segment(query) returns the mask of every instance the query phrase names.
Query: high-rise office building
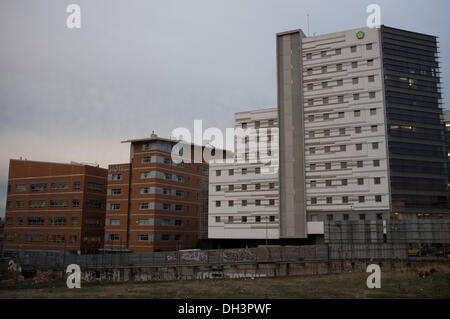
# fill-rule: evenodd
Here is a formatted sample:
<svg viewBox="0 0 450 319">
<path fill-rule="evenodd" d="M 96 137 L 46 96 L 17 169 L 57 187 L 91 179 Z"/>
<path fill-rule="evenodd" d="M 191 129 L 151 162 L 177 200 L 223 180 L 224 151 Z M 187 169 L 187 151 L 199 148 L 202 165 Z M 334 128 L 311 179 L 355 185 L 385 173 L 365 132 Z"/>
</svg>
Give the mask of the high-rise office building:
<svg viewBox="0 0 450 319">
<path fill-rule="evenodd" d="M 309 37 L 300 30 L 279 33 L 276 37 L 277 48 L 279 148 L 279 202 L 278 227 L 279 239 L 303 238 L 324 232 L 323 223 L 327 221 L 444 218 L 449 218 L 447 154 L 442 116 L 437 38 L 433 36 L 382 26 L 374 29 L 364 28 Z M 264 238 L 249 226 L 239 232 L 248 234 L 244 238 Z M 232 234 L 228 235 L 224 227 L 222 238 L 235 238 Z M 214 221 L 210 215 L 210 226 Z"/>
</svg>

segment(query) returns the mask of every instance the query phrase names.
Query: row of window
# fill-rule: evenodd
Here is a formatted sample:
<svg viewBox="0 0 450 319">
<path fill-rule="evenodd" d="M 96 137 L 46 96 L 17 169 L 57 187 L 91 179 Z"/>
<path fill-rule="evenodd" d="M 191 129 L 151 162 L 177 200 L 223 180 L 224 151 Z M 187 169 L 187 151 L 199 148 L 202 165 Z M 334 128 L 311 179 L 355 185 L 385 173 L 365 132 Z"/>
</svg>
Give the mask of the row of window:
<svg viewBox="0 0 450 319">
<path fill-rule="evenodd" d="M 66 235 L 62 233 L 48 233 L 46 238 L 46 242 L 55 244 L 56 243 L 62 244 L 66 242 Z M 34 232 L 32 233 L 25 233 L 25 242 L 44 242 L 44 233 L 39 233 Z M 6 241 L 22 241 L 22 233 L 18 232 L 19 233 L 6 233 L 5 235 Z M 97 235 L 88 235 L 83 238 L 83 243 L 101 243 L 101 237 Z M 78 243 L 78 234 L 70 234 L 69 239 L 69 243 Z"/>
<path fill-rule="evenodd" d="M 333 166 L 331 162 L 325 162 L 327 163 L 320 164 L 320 165 L 316 163 L 310 163 L 309 166 L 310 171 L 315 171 L 320 167 L 324 166 L 325 170 L 330 170 L 334 167 Z M 354 166 L 352 162 L 348 162 L 344 161 L 339 163 L 339 168 L 342 169 L 346 169 L 352 166 Z M 363 160 L 359 160 L 357 161 L 356 162 L 356 168 L 363 168 L 364 166 L 364 162 Z M 373 167 L 379 167 L 380 165 L 380 160 L 376 159 L 377 160 L 372 160 L 372 163 Z M 353 165 L 349 165 L 349 163 L 351 164 Z M 336 167 L 333 168 L 336 169 Z"/>
<path fill-rule="evenodd" d="M 333 151 L 334 152 L 342 151 L 346 151 L 347 149 L 346 145 L 337 145 Z M 371 148 L 372 150 L 376 150 L 379 149 L 379 142 L 372 142 L 371 144 L 370 142 Z M 319 150 L 319 148 L 315 147 L 310 147 L 309 150 L 309 154 L 312 155 L 317 153 L 315 152 Z M 331 153 L 332 151 L 331 146 L 324 146 L 323 149 L 324 153 Z M 362 143 L 356 143 L 355 146 L 355 150 L 358 151 L 362 151 Z"/>
<path fill-rule="evenodd" d="M 325 197 L 325 198 L 324 202 L 327 204 L 331 204 L 336 203 L 336 202 L 336 198 L 334 197 L 328 196 L 330 197 Z M 347 196 L 342 196 L 339 202 L 337 202 L 339 204 L 345 204 L 349 203 L 349 197 Z M 357 202 L 360 203 L 365 203 L 367 198 L 367 196 L 362 195 L 357 197 Z M 318 198 L 316 197 L 311 197 L 310 200 L 311 205 L 318 205 Z M 380 195 L 375 195 L 374 198 L 375 202 L 380 203 L 378 202 L 382 202 L 382 196 Z"/>
<path fill-rule="evenodd" d="M 136 237 L 137 241 L 182 241 L 183 239 L 183 235 L 176 234 L 172 235 L 166 234 L 159 235 L 145 234 L 138 234 Z M 120 234 L 106 234 L 106 240 L 109 241 L 120 241 Z"/>
<path fill-rule="evenodd" d="M 140 158 L 140 162 L 141 164 L 152 163 L 161 163 L 178 167 L 184 168 L 185 166 L 194 170 L 194 167 L 196 167 L 197 172 L 200 172 L 201 166 L 197 164 L 198 165 L 191 165 L 191 163 L 185 163 L 183 162 L 179 163 L 175 163 L 171 158 L 159 156 L 143 156 L 141 157 Z M 205 175 L 206 174 L 208 173 L 208 169 L 207 165 L 202 167 L 202 171 Z"/>
<path fill-rule="evenodd" d="M 249 184 L 255 186 L 254 189 L 257 190 L 261 190 L 262 184 L 260 183 L 257 183 L 253 184 Z M 233 191 L 235 190 L 235 186 L 234 184 L 231 184 L 227 185 L 227 190 L 229 191 Z M 268 183 L 267 186 L 269 190 L 275 189 L 275 183 Z M 244 191 L 248 190 L 248 184 L 241 184 L 241 190 Z M 225 186 L 223 185 L 216 185 L 216 192 L 222 191 L 222 186 Z"/>
<path fill-rule="evenodd" d="M 324 130 L 314 131 L 309 131 L 308 134 L 309 138 L 324 137 L 331 137 L 331 129 L 322 129 Z M 344 135 L 349 132 L 344 128 L 340 128 L 336 131 L 338 131 L 338 135 L 335 136 L 344 136 Z M 362 132 L 362 127 L 360 126 L 356 126 L 358 127 L 354 127 L 354 133 L 357 134 L 361 134 Z M 374 132 L 373 133 L 378 131 L 378 126 L 376 125 L 371 125 L 370 128 L 370 132 Z M 317 132 L 321 132 L 321 136 L 317 136 Z"/>
<path fill-rule="evenodd" d="M 339 186 L 347 186 L 348 184 L 348 179 L 341 179 L 336 181 L 340 181 L 339 185 L 335 183 L 333 185 L 333 180 L 327 180 L 319 182 L 324 184 L 325 184 L 326 187 Z M 365 185 L 365 179 L 363 178 L 356 178 L 356 184 L 359 186 Z M 309 184 L 311 188 L 315 188 L 320 183 L 315 180 L 311 180 Z M 375 185 L 377 185 L 381 184 L 381 178 L 379 177 L 374 177 L 373 180 Z"/>
<path fill-rule="evenodd" d="M 255 223 L 268 222 L 275 222 L 275 216 L 265 216 L 264 220 L 262 217 L 263 216 L 254 216 L 254 219 L 253 219 Z M 220 216 L 216 216 L 215 218 L 215 222 L 217 223 L 224 222 L 230 223 L 234 223 L 236 220 L 235 216 L 228 216 L 226 220 L 222 220 L 224 219 Z M 245 223 L 249 222 L 250 220 L 251 219 L 247 216 L 241 216 L 240 221 L 240 222 Z"/>
<path fill-rule="evenodd" d="M 337 216 L 337 214 L 327 214 L 327 221 L 334 221 Z M 317 221 L 319 220 L 317 215 L 313 214 L 311 214 L 310 217 L 310 221 Z M 360 214 L 358 214 L 358 216 L 359 220 L 365 220 L 366 218 L 366 214 L 362 213 Z M 342 220 L 347 221 L 349 220 L 349 214 L 342 214 Z M 375 215 L 377 220 L 382 220 L 383 218 L 383 214 L 379 213 Z"/>
<path fill-rule="evenodd" d="M 323 120 L 330 120 L 337 119 L 341 119 L 345 117 L 345 112 L 341 111 L 343 112 L 337 112 L 337 117 L 333 117 L 333 118 L 330 117 L 331 113 L 324 113 L 320 116 L 316 114 L 317 115 L 312 114 L 308 115 L 308 121 L 311 122 L 320 117 L 322 117 Z M 377 113 L 377 109 L 375 108 L 370 108 L 369 111 L 370 116 L 378 114 Z M 354 110 L 353 113 L 354 117 L 360 117 L 361 115 L 361 110 Z"/>
<path fill-rule="evenodd" d="M 319 83 L 313 82 L 315 83 L 310 82 L 306 84 L 306 88 L 310 91 L 314 89 L 314 86 L 318 86 L 324 89 L 328 88 L 337 87 L 343 86 L 345 80 L 341 79 L 336 79 L 338 80 L 328 81 L 322 81 Z M 371 83 L 375 82 L 375 76 L 370 74 L 367 78 L 369 83 Z M 352 84 L 355 85 L 359 84 L 359 77 L 353 77 L 352 80 Z M 332 83 L 334 83 L 334 86 L 332 86 Z"/>
<path fill-rule="evenodd" d="M 50 183 L 50 190 L 54 191 L 69 190 L 69 181 L 56 181 Z M 48 183 L 44 182 L 38 182 L 34 183 L 29 183 L 29 192 L 43 192 L 47 190 Z M 87 189 L 89 190 L 103 192 L 104 190 L 104 184 L 99 182 L 88 181 L 87 185 Z M 15 183 L 15 192 L 27 192 L 27 183 Z M 76 191 L 81 189 L 81 181 L 74 181 L 72 185 L 72 190 Z M 8 192 L 12 192 L 12 187 L 9 183 L 8 188 Z"/>
<path fill-rule="evenodd" d="M 256 206 L 263 206 L 264 204 L 263 202 L 267 203 L 264 205 L 273 206 L 275 205 L 275 199 L 271 199 L 265 200 L 257 199 L 253 201 L 250 201 Z M 234 203 L 239 201 L 229 200 L 228 201 L 224 201 L 228 203 L 228 207 L 234 207 Z M 247 200 L 241 200 L 241 206 L 245 207 L 246 206 L 251 202 Z M 216 201 L 215 204 L 216 207 L 221 207 L 222 205 L 222 201 Z"/>
<path fill-rule="evenodd" d="M 47 226 L 55 226 L 66 225 L 67 221 L 65 216 L 47 216 Z M 45 222 L 45 216 L 29 216 L 26 218 L 27 224 L 25 225 L 32 226 L 44 226 Z M 101 217 L 88 217 L 85 222 L 92 225 L 101 225 Z M 70 221 L 70 225 L 79 225 L 79 216 L 75 215 L 72 215 Z M 19 225 L 24 225 L 24 218 L 21 216 L 16 216 L 16 225 L 21 226 Z M 6 225 L 13 225 L 14 219 L 12 216 L 7 216 L 5 220 Z"/>
<path fill-rule="evenodd" d="M 48 201 L 49 208 L 65 208 L 69 207 L 69 200 L 66 198 L 62 198 L 58 199 L 51 199 Z M 28 201 L 28 208 L 46 208 L 47 202 L 45 199 L 33 199 Z M 102 200 L 91 199 L 87 199 L 86 204 L 88 208 L 102 208 L 103 204 Z M 16 209 L 25 209 L 25 200 L 17 199 L 15 204 Z M 76 198 L 73 198 L 71 204 L 71 208 L 80 208 L 80 199 Z M 7 204 L 7 209 L 13 209 L 13 201 L 8 199 Z"/>
<path fill-rule="evenodd" d="M 319 54 L 321 58 L 324 58 L 329 57 L 335 55 L 341 55 L 342 53 L 342 48 L 337 48 L 331 51 L 323 50 L 316 54 Z M 350 46 L 350 53 L 357 53 L 358 49 L 358 45 L 354 45 Z M 372 43 L 368 43 L 365 45 L 366 51 L 370 51 L 374 48 Z M 305 58 L 306 56 L 306 60 L 311 60 L 313 56 L 313 53 L 306 53 Z M 330 52 L 332 54 L 327 54 Z M 346 48 L 344 48 L 344 49 L 348 49 Z"/>
<path fill-rule="evenodd" d="M 173 219 L 166 219 L 142 218 L 138 218 L 136 222 L 137 225 L 144 226 L 181 226 L 185 225 L 183 220 Z M 109 218 L 107 219 L 106 220 L 106 225 L 113 226 L 120 226 L 120 223 L 121 225 L 120 219 L 114 218 Z M 186 222 L 186 226 L 190 226 L 190 222 L 188 219 Z"/>
<path fill-rule="evenodd" d="M 161 203 L 148 202 L 144 202 L 142 203 L 138 203 L 138 209 L 141 210 L 162 210 L 166 211 L 183 212 L 190 212 L 190 206 L 186 206 L 177 204 Z M 121 204 L 117 203 L 110 203 L 107 205 L 107 209 L 111 211 L 117 211 L 121 209 Z M 198 214 L 198 207 L 196 207 L 196 211 Z"/>
<path fill-rule="evenodd" d="M 275 120 L 273 119 L 269 119 L 268 122 L 268 127 L 274 127 L 275 125 Z M 254 121 L 254 128 L 257 129 L 261 127 L 261 121 L 257 120 L 259 121 Z M 247 129 L 248 127 L 248 123 L 246 122 L 241 123 L 241 129 Z"/>
<path fill-rule="evenodd" d="M 240 172 L 242 176 L 243 175 L 247 175 L 249 171 L 248 168 L 241 168 Z M 232 176 L 235 175 L 235 169 L 228 169 L 228 176 Z M 259 167 L 255 167 L 254 170 L 254 174 L 260 174 L 261 172 L 261 168 Z M 222 176 L 222 170 L 216 170 L 216 176 Z M 245 156 L 248 157 L 248 155 Z M 248 154 L 250 153 L 245 153 Z M 258 151 L 257 153 L 259 153 Z"/>
</svg>

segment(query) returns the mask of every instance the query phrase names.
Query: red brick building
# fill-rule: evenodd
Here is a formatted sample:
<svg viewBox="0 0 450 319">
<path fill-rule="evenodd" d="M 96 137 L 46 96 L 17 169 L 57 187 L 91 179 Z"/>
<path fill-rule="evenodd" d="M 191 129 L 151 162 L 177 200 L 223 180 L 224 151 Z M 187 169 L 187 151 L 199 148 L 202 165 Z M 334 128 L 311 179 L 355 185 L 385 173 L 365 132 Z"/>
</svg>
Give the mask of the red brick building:
<svg viewBox="0 0 450 319">
<path fill-rule="evenodd" d="M 177 164 L 172 161 L 171 154 L 172 148 L 178 141 L 161 138 L 153 134 L 151 138 L 124 141 L 130 144 L 130 163 L 110 165 L 108 170 L 107 205 L 105 235 L 105 251 L 114 251 L 151 252 L 193 248 L 201 237 L 206 237 L 207 228 L 208 164 L 204 162 L 194 163 L 194 157 L 195 149 L 203 151 L 203 147 L 191 145 L 191 163 L 183 163 Z"/>
<path fill-rule="evenodd" d="M 69 164 L 41 162 L 24 160 L 10 160 L 4 236 L 4 251 L 23 250 L 70 251 L 74 253 L 94 252 L 103 246 L 106 196 L 107 170 L 102 168 L 74 163 Z"/>
</svg>

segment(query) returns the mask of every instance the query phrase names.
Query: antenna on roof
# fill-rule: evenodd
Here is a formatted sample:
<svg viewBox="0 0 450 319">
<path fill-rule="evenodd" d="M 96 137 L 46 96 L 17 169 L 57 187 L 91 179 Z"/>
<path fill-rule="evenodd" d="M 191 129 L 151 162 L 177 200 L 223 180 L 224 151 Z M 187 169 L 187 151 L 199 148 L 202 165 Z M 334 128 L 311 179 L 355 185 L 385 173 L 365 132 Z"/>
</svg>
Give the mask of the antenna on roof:
<svg viewBox="0 0 450 319">
<path fill-rule="evenodd" d="M 153 129 L 152 131 L 151 136 L 151 138 L 153 138 L 157 137 L 157 133 L 156 135 Z"/>
<path fill-rule="evenodd" d="M 307 33 L 309 37 L 310 35 L 310 25 L 309 14 L 307 14 Z"/>
</svg>

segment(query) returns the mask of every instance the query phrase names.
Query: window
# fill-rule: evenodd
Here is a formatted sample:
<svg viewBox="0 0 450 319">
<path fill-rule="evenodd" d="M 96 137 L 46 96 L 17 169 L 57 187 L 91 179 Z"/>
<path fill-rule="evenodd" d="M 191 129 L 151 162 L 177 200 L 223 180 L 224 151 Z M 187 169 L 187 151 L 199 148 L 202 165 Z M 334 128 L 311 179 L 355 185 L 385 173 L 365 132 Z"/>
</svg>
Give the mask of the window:
<svg viewBox="0 0 450 319">
<path fill-rule="evenodd" d="M 378 220 L 382 220 L 383 218 L 383 214 L 379 214 L 381 213 L 377 214 L 376 215 L 376 219 Z"/>
<path fill-rule="evenodd" d="M 9 216 L 7 216 L 5 221 L 6 225 L 12 225 L 13 223 L 13 217 Z"/>
<path fill-rule="evenodd" d="M 151 157 L 149 156 L 145 156 L 147 157 L 143 157 L 142 156 L 141 161 L 142 164 L 147 163 L 151 163 Z"/>
<path fill-rule="evenodd" d="M 247 185 L 246 184 L 242 184 L 242 190 L 247 190 Z"/>
<path fill-rule="evenodd" d="M 122 180 L 122 174 L 111 174 L 111 180 L 113 181 L 117 181 Z"/>
<path fill-rule="evenodd" d="M 44 208 L 46 203 L 45 200 L 29 200 L 28 206 L 30 207 L 28 208 Z"/>
<path fill-rule="evenodd" d="M 312 53 L 308 53 L 307 52 L 306 57 L 307 60 L 311 60 L 312 58 Z"/>
<path fill-rule="evenodd" d="M 242 200 L 242 206 L 247 206 L 247 200 Z"/>
<path fill-rule="evenodd" d="M 25 192 L 26 190 L 26 184 L 24 183 L 19 183 L 15 185 L 16 192 Z"/>
<path fill-rule="evenodd" d="M 260 190 L 261 188 L 261 184 L 257 183 L 256 185 L 255 183 L 255 190 Z"/>
<path fill-rule="evenodd" d="M 215 222 L 218 223 L 222 222 L 221 221 L 221 217 L 220 216 L 216 216 L 215 218 Z"/>
<path fill-rule="evenodd" d="M 352 84 L 354 84 L 354 85 L 359 83 L 359 78 L 355 77 L 357 78 L 352 78 Z"/>
<path fill-rule="evenodd" d="M 75 198 L 73 199 L 72 200 L 72 206 L 73 208 L 77 208 L 80 207 L 80 203 L 79 199 Z"/>
<path fill-rule="evenodd" d="M 338 103 L 344 103 L 344 97 L 345 96 L 342 95 L 338 96 Z"/>
<path fill-rule="evenodd" d="M 330 221 L 334 220 L 333 219 L 333 215 L 332 214 L 328 214 L 327 216 L 327 220 Z"/>
<path fill-rule="evenodd" d="M 307 89 L 309 90 L 313 90 L 313 84 L 312 83 L 308 83 L 307 85 Z"/>
<path fill-rule="evenodd" d="M 340 79 L 336 81 L 336 86 L 343 86 L 343 81 L 344 80 Z"/>
<path fill-rule="evenodd" d="M 376 93 L 374 92 L 369 92 L 369 98 L 373 99 L 374 98 L 376 97 Z"/>
<path fill-rule="evenodd" d="M 347 186 L 348 184 L 348 183 L 347 179 L 342 179 L 341 182 L 341 186 Z"/>
<path fill-rule="evenodd" d="M 338 118 L 344 118 L 345 116 L 345 112 L 338 112 Z M 345 133 L 345 128 L 340 128 L 340 132 L 342 132 L 344 133 L 340 135 L 346 134 Z"/>
<path fill-rule="evenodd" d="M 275 187 L 275 183 L 269 183 L 269 189 L 274 189 Z"/>
<path fill-rule="evenodd" d="M 242 222 L 245 223 L 247 222 L 247 217 L 246 216 L 242 216 L 241 219 Z"/>
<path fill-rule="evenodd" d="M 232 216 L 228 216 L 228 221 L 229 223 L 233 223 L 234 221 L 234 217 Z"/>
<path fill-rule="evenodd" d="M 322 66 L 321 69 L 322 74 L 323 73 L 327 73 L 327 66 Z"/>
<path fill-rule="evenodd" d="M 359 93 L 355 93 L 354 95 L 353 93 L 353 100 L 356 100 L 354 101 L 359 100 L 360 96 Z"/>
<path fill-rule="evenodd" d="M 325 137 L 329 137 L 330 135 L 330 129 L 325 129 L 324 131 L 324 135 Z"/>
<path fill-rule="evenodd" d="M 376 108 L 371 108 L 370 111 L 370 115 L 376 115 Z"/>
<path fill-rule="evenodd" d="M 31 184 L 30 185 L 30 191 L 33 192 L 41 192 L 46 190 L 47 183 L 33 183 Z"/>
<path fill-rule="evenodd" d="M 257 199 L 256 201 L 255 199 L 255 204 L 256 206 L 260 206 L 261 204 L 261 200 Z"/>
<path fill-rule="evenodd" d="M 379 147 L 379 143 L 377 142 L 373 142 L 372 145 L 372 149 L 378 149 Z"/>
<path fill-rule="evenodd" d="M 329 114 L 328 113 L 324 113 L 323 116 L 323 120 L 328 120 L 329 118 Z"/>
<path fill-rule="evenodd" d="M 325 163 L 325 169 L 330 170 L 331 168 L 331 163 Z"/>
<path fill-rule="evenodd" d="M 366 43 L 366 50 L 372 50 L 372 43 L 368 43 L 367 45 Z"/>
<path fill-rule="evenodd" d="M 330 180 L 326 180 L 326 185 L 327 187 L 331 187 L 332 185 L 332 181 Z"/>
<path fill-rule="evenodd" d="M 313 197 L 311 199 L 311 204 L 313 205 L 317 204 L 317 198 Z"/>
<path fill-rule="evenodd" d="M 275 220 L 275 216 L 270 216 L 269 219 L 270 222 L 274 222 Z"/>
<path fill-rule="evenodd" d="M 359 214 L 359 219 L 361 220 L 365 220 L 365 214 Z"/>
<path fill-rule="evenodd" d="M 122 189 L 118 188 L 120 189 L 110 189 L 110 194 L 113 195 L 121 195 L 122 191 L 121 193 Z M 144 188 L 140 188 L 140 192 L 142 195 L 142 189 Z"/>
<path fill-rule="evenodd" d="M 329 98 L 327 97 L 323 97 L 322 99 L 322 103 L 325 105 L 329 103 Z"/>
<path fill-rule="evenodd" d="M 143 210 L 149 209 L 149 203 L 139 203 L 138 205 L 138 209 Z"/>
<path fill-rule="evenodd" d="M 315 147 L 310 147 L 309 150 L 310 154 L 315 154 Z"/>
<path fill-rule="evenodd" d="M 110 241 L 119 241 L 120 239 L 120 235 L 118 234 L 107 234 L 107 240 Z"/>
<path fill-rule="evenodd" d="M 149 241 L 149 235 L 147 234 L 138 234 L 137 237 L 137 241 Z"/>
<path fill-rule="evenodd" d="M 368 61 L 367 59 L 367 65 L 369 66 L 373 66 L 374 64 L 374 60 L 373 59 L 369 59 Z"/>
<path fill-rule="evenodd" d="M 221 185 L 216 185 L 216 191 L 221 191 Z"/>
<path fill-rule="evenodd" d="M 261 221 L 261 216 L 255 216 L 255 221 L 256 223 L 260 223 Z"/>
<path fill-rule="evenodd" d="M 216 201 L 216 207 L 221 207 L 221 202 L 220 201 Z"/>
<path fill-rule="evenodd" d="M 19 216 L 18 218 L 17 216 L 17 225 L 23 225 L 23 217 Z"/>
<path fill-rule="evenodd" d="M 340 165 L 341 169 L 346 169 L 347 167 L 347 162 L 341 162 Z"/>
<path fill-rule="evenodd" d="M 110 208 L 110 210 L 120 210 L 120 204 L 109 204 Z"/>
<path fill-rule="evenodd" d="M 326 200 L 327 205 L 328 204 L 332 204 L 332 197 L 327 197 Z"/>
<path fill-rule="evenodd" d="M 43 234 L 41 233 L 26 233 L 26 241 L 29 242 L 38 242 L 43 241 Z"/>
<path fill-rule="evenodd" d="M 231 207 L 235 206 L 234 205 L 234 201 L 233 200 L 229 200 L 228 202 L 228 206 Z"/>
<path fill-rule="evenodd" d="M 308 119 L 309 122 L 313 122 L 314 120 L 314 115 L 310 115 L 309 114 Z"/>
<path fill-rule="evenodd" d="M 102 206 L 102 201 L 100 200 L 88 199 L 87 202 L 87 206 L 90 208 L 101 208 Z M 119 205 L 120 207 L 120 204 Z"/>
<path fill-rule="evenodd" d="M 234 174 L 234 169 L 230 169 L 229 168 L 228 173 L 229 176 L 233 176 Z"/>
<path fill-rule="evenodd" d="M 74 181 L 73 184 L 73 189 L 76 190 L 80 190 L 81 186 L 81 185 L 80 181 Z"/>
<path fill-rule="evenodd" d="M 335 48 L 335 54 L 337 55 L 341 55 L 341 48 L 337 48 L 336 50 Z"/>
<path fill-rule="evenodd" d="M 382 196 L 380 195 L 375 195 L 375 202 L 382 202 Z"/>
<path fill-rule="evenodd" d="M 255 174 L 260 174 L 260 167 L 256 167 L 255 170 Z"/>
<path fill-rule="evenodd" d="M 325 153 L 329 153 L 331 151 L 331 147 L 329 146 L 325 146 L 324 149 Z"/>
<path fill-rule="evenodd" d="M 79 221 L 79 217 L 76 215 L 72 215 L 71 218 L 71 225 L 78 225 Z"/>
<path fill-rule="evenodd" d="M 175 205 L 175 211 L 183 211 L 183 206 L 181 205 Z"/>
<path fill-rule="evenodd" d="M 326 51 L 321 51 L 321 57 L 324 58 L 326 57 Z"/>
<path fill-rule="evenodd" d="M 275 199 L 269 199 L 269 204 L 270 206 L 274 206 L 275 204 Z"/>
<path fill-rule="evenodd" d="M 374 184 L 378 185 L 379 184 L 381 183 L 381 178 L 379 177 L 375 177 L 374 180 Z"/>
<path fill-rule="evenodd" d="M 308 68 L 307 71 L 307 75 L 312 75 L 313 71 L 312 68 Z"/>
<path fill-rule="evenodd" d="M 343 214 L 343 219 L 344 221 L 348 221 L 349 217 L 349 215 L 347 214 Z"/>
<path fill-rule="evenodd" d="M 30 226 L 40 226 L 44 225 L 44 217 L 40 216 L 28 216 L 27 219 L 27 224 Z"/>
<path fill-rule="evenodd" d="M 25 201 L 23 200 L 16 200 L 16 208 L 24 208 L 25 206 Z"/>
<path fill-rule="evenodd" d="M 216 170 L 216 176 L 221 176 L 221 170 Z"/>
<path fill-rule="evenodd" d="M 6 208 L 8 209 L 12 209 L 13 207 L 13 201 L 12 200 L 8 200 L 7 203 Z"/>
<path fill-rule="evenodd" d="M 311 188 L 315 188 L 316 186 L 316 181 L 315 180 L 311 180 L 310 182 L 310 186 Z"/>
<path fill-rule="evenodd" d="M 242 168 L 241 173 L 242 171 L 242 175 L 246 175 L 247 173 L 247 168 Z"/>
<path fill-rule="evenodd" d="M 184 184 L 185 178 L 184 180 L 184 176 L 181 176 L 177 175 L 177 181 L 179 182 L 183 182 Z"/>
<path fill-rule="evenodd" d="M 234 185 L 232 184 L 230 185 L 228 185 L 228 190 L 230 191 L 234 191 Z"/>
<path fill-rule="evenodd" d="M 148 218 L 140 218 L 137 220 L 137 224 L 140 225 L 151 225 L 151 223 L 152 219 Z"/>
<path fill-rule="evenodd" d="M 379 167 L 380 165 L 380 160 L 373 160 L 373 166 L 375 167 Z"/>
<path fill-rule="evenodd" d="M 357 46 L 351 46 L 351 53 L 353 53 L 357 52 Z"/>
<path fill-rule="evenodd" d="M 368 82 L 374 82 L 374 75 L 370 75 L 369 77 L 368 75 Z"/>
<path fill-rule="evenodd" d="M 102 192 L 104 191 L 104 184 L 102 183 L 95 182 L 91 181 L 88 181 L 87 187 L 89 191 L 90 190 Z"/>
<path fill-rule="evenodd" d="M 357 168 L 362 168 L 363 166 L 363 161 L 359 160 L 361 161 L 357 161 Z"/>
<path fill-rule="evenodd" d="M 358 64 L 357 62 L 352 62 L 352 68 L 357 68 Z"/>
<path fill-rule="evenodd" d="M 161 240 L 164 241 L 168 241 L 169 239 L 169 235 L 165 234 L 163 235 L 161 235 Z"/>
<path fill-rule="evenodd" d="M 120 224 L 120 219 L 107 219 L 107 225 L 115 226 L 119 226 Z"/>
<path fill-rule="evenodd" d="M 241 125 L 242 129 L 247 129 L 247 123 L 245 122 L 244 121 Z"/>
<path fill-rule="evenodd" d="M 355 147 L 356 145 L 356 150 L 359 151 L 363 150 L 362 149 L 362 144 L 356 144 Z"/>
<path fill-rule="evenodd" d="M 355 127 L 355 134 L 360 134 L 362 131 L 362 127 Z"/>
<path fill-rule="evenodd" d="M 339 72 L 343 70 L 342 65 L 343 64 L 337 64 L 336 67 L 336 71 Z"/>
<path fill-rule="evenodd" d="M 311 171 L 315 171 L 316 169 L 316 164 L 312 164 L 314 163 L 310 164 L 310 169 Z"/>
<path fill-rule="evenodd" d="M 357 180 L 357 184 L 360 185 L 364 185 L 364 179 L 362 178 L 358 178 Z"/>
<path fill-rule="evenodd" d="M 343 204 L 344 203 L 348 203 L 348 196 L 343 196 L 342 199 Z"/>
<path fill-rule="evenodd" d="M 66 225 L 66 217 L 64 216 L 49 216 L 48 219 L 48 224 L 52 226 L 59 225 Z"/>
<path fill-rule="evenodd" d="M 314 104 L 314 99 L 308 99 L 307 102 L 308 106 L 313 106 Z"/>
<path fill-rule="evenodd" d="M 365 201 L 365 196 L 359 196 L 358 199 L 359 203 L 364 203 Z"/>
</svg>

